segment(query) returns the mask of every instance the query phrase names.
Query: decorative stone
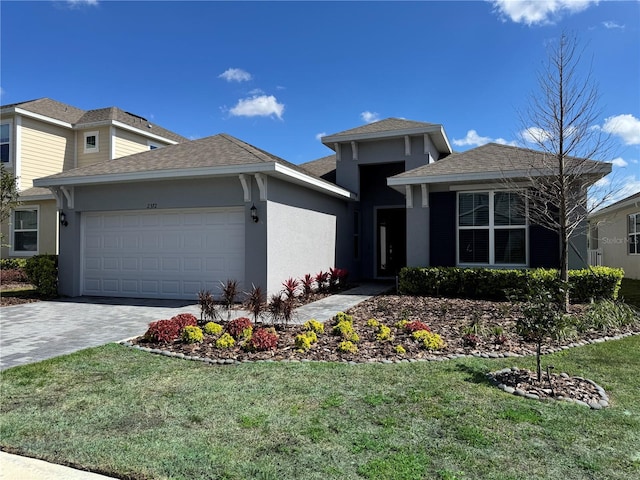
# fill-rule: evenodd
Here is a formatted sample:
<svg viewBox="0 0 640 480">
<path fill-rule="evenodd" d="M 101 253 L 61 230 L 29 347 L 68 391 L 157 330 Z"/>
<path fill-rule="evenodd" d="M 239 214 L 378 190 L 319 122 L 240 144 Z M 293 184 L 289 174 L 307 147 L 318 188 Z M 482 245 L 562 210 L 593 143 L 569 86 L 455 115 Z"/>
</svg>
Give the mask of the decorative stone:
<svg viewBox="0 0 640 480">
<path fill-rule="evenodd" d="M 539 396 L 535 394 L 529 393 L 525 393 L 524 397 L 530 399 L 535 399 L 535 400 L 539 399 Z"/>
<path fill-rule="evenodd" d="M 609 402 L 608 401 L 604 399 L 601 399 L 597 402 L 603 407 L 607 407 L 609 406 Z"/>
<path fill-rule="evenodd" d="M 513 387 L 505 386 L 504 391 L 510 394 L 512 394 L 516 391 L 515 390 Z"/>
<path fill-rule="evenodd" d="M 592 402 L 588 403 L 588 405 L 591 409 L 598 410 L 602 409 L 604 407 L 598 402 Z"/>
<path fill-rule="evenodd" d="M 515 395 L 524 397 L 526 394 L 526 392 L 520 389 L 515 389 L 514 392 Z"/>
</svg>

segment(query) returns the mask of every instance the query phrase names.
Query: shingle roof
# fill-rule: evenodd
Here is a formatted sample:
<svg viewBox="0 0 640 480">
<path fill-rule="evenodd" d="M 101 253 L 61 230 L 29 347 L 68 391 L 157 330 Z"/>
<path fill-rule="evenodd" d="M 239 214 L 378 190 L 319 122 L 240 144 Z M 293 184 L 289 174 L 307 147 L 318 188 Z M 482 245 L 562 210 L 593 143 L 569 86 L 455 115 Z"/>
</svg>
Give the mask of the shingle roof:
<svg viewBox="0 0 640 480">
<path fill-rule="evenodd" d="M 49 197 L 54 198 L 52 193 L 50 189 L 46 188 L 37 187 L 33 187 L 22 191 L 19 194 L 19 200 L 25 201 L 29 201 L 31 197 Z"/>
<path fill-rule="evenodd" d="M 336 155 L 332 154 L 300 165 L 301 168 L 316 176 L 324 179 L 333 183 L 336 183 Z"/>
<path fill-rule="evenodd" d="M 55 179 L 68 179 L 80 177 L 174 170 L 185 170 L 202 168 L 247 165 L 276 162 L 304 174 L 309 175 L 309 171 L 242 141 L 227 134 L 219 134 L 213 136 L 135 154 L 70 170 L 46 177 L 48 181 L 43 183 L 55 185 Z"/>
<path fill-rule="evenodd" d="M 398 183 L 402 180 L 409 180 L 415 178 L 428 178 L 435 182 L 441 177 L 449 178 L 453 175 L 458 175 L 462 177 L 467 174 L 476 174 L 481 173 L 488 178 L 501 178 L 505 173 L 528 172 L 533 175 L 540 174 L 544 172 L 550 173 L 554 165 L 554 161 L 552 157 L 542 152 L 494 143 L 490 143 L 464 152 L 455 153 L 439 161 L 413 169 L 391 177 Z M 596 173 L 611 166 L 607 163 L 581 159 L 571 157 L 567 159 L 567 167 L 579 166 L 585 171 L 592 170 Z"/>
<path fill-rule="evenodd" d="M 71 124 L 77 127 L 81 127 L 85 124 L 96 123 L 106 121 L 115 120 L 125 124 L 155 135 L 179 142 L 187 141 L 188 139 L 149 121 L 137 115 L 126 112 L 117 107 L 111 107 L 86 111 L 48 98 L 42 98 L 34 100 L 1 106 L 2 109 L 15 107 Z"/>
<path fill-rule="evenodd" d="M 400 130 L 428 127 L 434 127 L 439 126 L 438 124 L 414 121 L 396 118 L 389 118 L 333 134 L 327 137 L 350 136 L 364 134 L 372 134 Z"/>
</svg>

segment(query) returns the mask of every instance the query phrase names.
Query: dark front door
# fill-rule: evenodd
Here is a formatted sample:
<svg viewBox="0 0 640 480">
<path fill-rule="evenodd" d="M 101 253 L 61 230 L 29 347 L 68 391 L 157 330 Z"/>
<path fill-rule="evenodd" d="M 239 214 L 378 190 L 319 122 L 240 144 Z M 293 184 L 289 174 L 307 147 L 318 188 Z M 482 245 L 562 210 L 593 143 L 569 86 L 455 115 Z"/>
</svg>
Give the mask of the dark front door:
<svg viewBox="0 0 640 480">
<path fill-rule="evenodd" d="M 377 277 L 394 277 L 402 267 L 406 266 L 406 213 L 404 208 L 382 208 L 377 210 L 376 221 L 377 249 Z"/>
</svg>

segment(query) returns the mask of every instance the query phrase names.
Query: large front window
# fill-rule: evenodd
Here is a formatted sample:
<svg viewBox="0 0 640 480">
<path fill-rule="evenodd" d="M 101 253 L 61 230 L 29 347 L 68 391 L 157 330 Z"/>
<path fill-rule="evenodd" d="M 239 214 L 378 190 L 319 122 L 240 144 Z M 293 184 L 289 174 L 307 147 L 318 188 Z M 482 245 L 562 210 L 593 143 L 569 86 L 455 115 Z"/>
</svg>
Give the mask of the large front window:
<svg viewBox="0 0 640 480">
<path fill-rule="evenodd" d="M 459 192 L 458 197 L 458 263 L 474 265 L 527 265 L 526 244 L 526 205 L 523 197 L 516 192 L 501 191 L 489 192 Z"/>
<path fill-rule="evenodd" d="M 10 147 L 11 127 L 11 123 L 2 123 L 0 126 L 0 163 L 10 163 Z"/>
<path fill-rule="evenodd" d="M 29 255 L 38 253 L 38 228 L 39 214 L 38 209 L 20 208 L 13 211 L 12 232 L 12 247 L 13 253 Z"/>
<path fill-rule="evenodd" d="M 640 254 L 640 213 L 636 213 L 628 216 L 628 234 L 629 254 Z"/>
</svg>

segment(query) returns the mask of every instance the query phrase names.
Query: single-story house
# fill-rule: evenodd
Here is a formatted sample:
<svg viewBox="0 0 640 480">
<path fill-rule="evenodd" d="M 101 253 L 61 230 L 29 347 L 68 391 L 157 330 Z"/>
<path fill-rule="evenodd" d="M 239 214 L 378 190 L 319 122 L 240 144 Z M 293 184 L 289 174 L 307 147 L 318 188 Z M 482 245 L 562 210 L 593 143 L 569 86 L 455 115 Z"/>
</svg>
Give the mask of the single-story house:
<svg viewBox="0 0 640 480">
<path fill-rule="evenodd" d="M 49 188 L 56 196 L 66 222 L 60 229 L 59 292 L 68 296 L 89 295 L 170 298 L 193 298 L 202 289 L 217 290 L 218 282 L 235 278 L 246 291 L 254 284 L 273 294 L 285 279 L 336 267 L 348 269 L 351 278 L 380 279 L 394 278 L 403 266 L 447 265 L 513 267 L 558 266 L 558 239 L 555 233 L 533 224 L 515 207 L 521 200 L 517 192 L 506 189 L 504 178 L 520 179 L 544 156 L 540 153 L 492 143 L 463 153 L 453 153 L 442 125 L 391 118 L 324 137 L 321 141 L 335 153 L 303 165 L 295 165 L 226 134 L 221 134 L 79 168 L 35 180 L 35 186 Z M 610 164 L 589 161 L 596 168 L 584 180 L 591 183 L 610 172 Z M 576 245 L 586 259 L 586 239 Z M 571 256 L 572 267 L 581 266 L 579 256 Z"/>
<path fill-rule="evenodd" d="M 626 278 L 640 279 L 640 191 L 593 213 L 589 217 L 589 257 L 591 265 L 602 265 L 611 267 L 624 268 Z"/>
</svg>

